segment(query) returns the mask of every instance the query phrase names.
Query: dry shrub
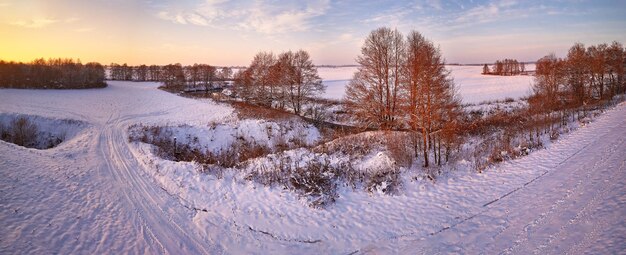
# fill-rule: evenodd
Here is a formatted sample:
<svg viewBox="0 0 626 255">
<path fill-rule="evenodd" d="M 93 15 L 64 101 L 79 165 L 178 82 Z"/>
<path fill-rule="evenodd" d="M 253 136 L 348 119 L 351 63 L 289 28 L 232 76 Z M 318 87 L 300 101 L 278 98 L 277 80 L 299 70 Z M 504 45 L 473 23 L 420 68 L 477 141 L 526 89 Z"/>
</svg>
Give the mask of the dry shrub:
<svg viewBox="0 0 626 255">
<path fill-rule="evenodd" d="M 302 167 L 296 167 L 290 176 L 289 181 L 291 187 L 307 198 L 310 206 L 317 208 L 321 208 L 327 205 L 334 203 L 337 197 L 337 185 L 335 181 L 336 179 L 337 169 L 331 167 L 327 161 L 325 162 L 314 160 Z"/>
<path fill-rule="evenodd" d="M 558 139 L 560 135 L 560 133 L 557 129 L 553 129 L 550 133 L 550 140 L 552 140 L 553 141 Z"/>
<path fill-rule="evenodd" d="M 9 139 L 10 135 L 7 128 L 4 124 L 0 122 L 0 139 L 6 141 Z"/>
<path fill-rule="evenodd" d="M 485 154 L 487 150 L 488 149 L 483 146 L 484 144 L 485 143 L 481 143 L 476 146 L 472 153 L 472 159 L 474 167 L 474 168 L 477 172 L 481 173 L 487 168 L 489 164 L 488 163 L 486 159 L 485 161 Z"/>
<path fill-rule="evenodd" d="M 0 138 L 5 141 L 21 146 L 32 148 L 37 147 L 38 133 L 38 128 L 36 124 L 32 122 L 27 118 L 23 117 L 19 117 L 10 122 L 8 126 L 0 125 Z"/>
<path fill-rule="evenodd" d="M 363 171 L 355 170 L 350 160 L 341 163 L 331 164 L 327 156 L 323 154 L 318 154 L 309 161 L 291 158 L 281 153 L 273 156 L 268 164 L 261 164 L 252 169 L 248 174 L 245 179 L 249 181 L 254 181 L 267 186 L 279 186 L 296 193 L 307 201 L 310 206 L 316 208 L 323 208 L 333 203 L 338 196 L 337 191 L 339 187 L 348 187 L 354 189 L 363 189 L 369 192 L 380 192 L 390 195 L 395 194 L 401 186 L 400 171 L 397 167 L 393 166 L 387 169 L 383 169 Z"/>
<path fill-rule="evenodd" d="M 281 153 L 276 155 L 274 160 L 270 162 L 271 166 L 261 165 L 249 172 L 245 179 L 249 181 L 254 181 L 267 186 L 280 186 L 286 189 L 294 192 L 306 200 L 309 206 L 316 208 L 322 208 L 334 203 L 338 196 L 337 193 L 338 186 L 344 184 L 353 188 L 357 188 L 357 183 L 362 183 L 364 176 L 353 170 L 349 162 L 332 166 L 326 158 L 322 159 L 318 157 L 306 162 L 300 159 L 293 159 Z"/>
<path fill-rule="evenodd" d="M 391 157 L 396 163 L 399 166 L 409 168 L 412 164 L 414 159 L 414 155 L 413 150 L 411 146 L 411 138 L 410 133 L 406 132 L 385 132 L 386 147 Z"/>
<path fill-rule="evenodd" d="M 183 143 L 179 141 L 175 143 L 172 130 L 166 127 L 154 126 L 140 126 L 136 125 L 131 127 L 131 131 L 129 137 L 129 141 L 138 141 L 156 146 L 156 155 L 165 159 L 175 161 L 196 162 L 200 164 L 205 164 L 216 165 L 225 168 L 230 168 L 234 167 L 241 162 L 254 158 L 261 157 L 273 153 L 269 147 L 242 139 L 236 139 L 234 143 L 227 149 L 216 152 L 201 149 L 197 137 L 188 137 L 191 143 Z"/>
<path fill-rule="evenodd" d="M 296 116 L 288 112 L 261 106 L 251 104 L 243 102 L 232 102 L 232 106 L 234 107 L 238 117 L 241 119 L 254 119 L 277 120 L 288 120 L 294 118 Z"/>
<path fill-rule="evenodd" d="M 368 171 L 367 178 L 365 185 L 367 191 L 372 192 L 379 190 L 385 194 L 395 194 L 399 190 L 401 182 L 400 181 L 400 173 L 399 169 L 395 168 L 385 169 L 377 171 Z"/>
<path fill-rule="evenodd" d="M 384 139 L 380 136 L 372 134 L 364 133 L 343 137 L 334 141 L 318 147 L 314 148 L 314 152 L 323 152 L 328 154 L 339 153 L 350 156 L 353 158 L 360 158 L 370 153 L 376 148 L 382 147 L 385 143 Z"/>
</svg>

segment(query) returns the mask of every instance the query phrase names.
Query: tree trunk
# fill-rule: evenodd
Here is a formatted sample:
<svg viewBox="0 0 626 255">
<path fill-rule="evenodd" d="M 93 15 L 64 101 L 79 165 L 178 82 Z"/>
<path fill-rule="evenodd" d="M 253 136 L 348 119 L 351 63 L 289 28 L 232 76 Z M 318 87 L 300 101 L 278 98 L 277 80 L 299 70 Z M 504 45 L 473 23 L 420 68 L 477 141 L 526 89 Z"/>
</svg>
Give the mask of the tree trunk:
<svg viewBox="0 0 626 255">
<path fill-rule="evenodd" d="M 428 145 L 428 140 L 425 128 L 422 129 L 423 145 L 424 163 L 424 167 L 428 167 L 429 166 L 428 157 L 428 148 L 427 143 Z"/>
</svg>

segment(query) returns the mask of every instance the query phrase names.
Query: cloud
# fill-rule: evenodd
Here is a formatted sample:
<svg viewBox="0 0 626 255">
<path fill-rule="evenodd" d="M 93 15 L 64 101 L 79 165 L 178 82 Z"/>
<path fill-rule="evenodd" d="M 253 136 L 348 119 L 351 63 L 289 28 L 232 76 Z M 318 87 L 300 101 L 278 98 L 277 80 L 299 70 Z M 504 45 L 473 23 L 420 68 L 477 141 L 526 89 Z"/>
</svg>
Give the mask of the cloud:
<svg viewBox="0 0 626 255">
<path fill-rule="evenodd" d="M 302 3 L 293 3 L 281 4 L 271 3 L 266 0 L 258 0 L 253 3 L 246 1 L 235 1 L 213 0 L 211 1 L 205 1 L 191 8 L 174 10 L 173 6 L 167 6 L 156 14 L 158 18 L 178 24 L 204 26 L 210 26 L 215 28 L 226 27 L 233 29 L 250 30 L 266 34 L 273 34 L 298 31 L 307 31 L 312 27 L 311 19 L 325 14 L 330 6 L 330 0 L 325 0 L 309 1 Z"/>
<path fill-rule="evenodd" d="M 12 25 L 24 27 L 29 28 L 41 28 L 46 27 L 55 23 L 59 22 L 59 20 L 46 18 L 35 18 L 37 19 L 25 20 L 21 20 L 9 23 Z"/>
<path fill-rule="evenodd" d="M 463 13 L 454 20 L 458 23 L 463 23 L 467 22 L 480 23 L 490 21 L 499 17 L 500 9 L 498 6 L 499 5 L 492 4 L 488 5 L 484 5 L 475 7 L 470 9 Z"/>
<path fill-rule="evenodd" d="M 268 8 L 264 5 L 258 5 L 254 8 L 250 10 L 250 17 L 245 19 L 240 23 L 240 27 L 256 30 L 254 31 L 269 34 L 298 31 L 305 31 L 309 29 L 311 25 L 308 21 L 312 18 L 323 15 L 329 7 L 329 1 L 327 0 L 316 2 L 312 1 L 307 4 L 305 8 L 286 8 L 284 9 Z"/>
<path fill-rule="evenodd" d="M 442 5 L 441 0 L 428 0 L 427 3 L 429 7 L 439 10 L 443 10 L 443 6 Z"/>
<path fill-rule="evenodd" d="M 417 10 L 422 10 L 426 9 L 423 7 L 426 7 L 440 11 L 442 11 L 444 8 L 441 0 L 422 0 L 415 2 L 414 8 Z"/>
</svg>

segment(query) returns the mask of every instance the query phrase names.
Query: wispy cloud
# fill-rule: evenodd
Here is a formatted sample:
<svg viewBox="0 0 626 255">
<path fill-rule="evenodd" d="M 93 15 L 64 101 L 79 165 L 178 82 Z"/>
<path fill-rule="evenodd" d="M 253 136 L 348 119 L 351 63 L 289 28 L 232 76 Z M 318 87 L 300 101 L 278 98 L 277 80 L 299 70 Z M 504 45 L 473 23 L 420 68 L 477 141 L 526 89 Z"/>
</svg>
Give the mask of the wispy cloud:
<svg viewBox="0 0 626 255">
<path fill-rule="evenodd" d="M 364 20 L 363 19 L 363 23 L 372 23 L 378 25 L 386 25 L 394 27 L 397 27 L 407 22 L 403 22 L 408 18 L 406 17 L 414 11 L 409 8 L 395 8 L 393 9 L 384 11 Z"/>
<path fill-rule="evenodd" d="M 59 20 L 46 18 L 34 18 L 36 19 L 26 20 L 22 20 L 11 22 L 9 23 L 12 25 L 24 27 L 29 28 L 42 28 L 59 22 Z"/>
<path fill-rule="evenodd" d="M 330 6 L 330 0 L 325 0 L 309 1 L 302 3 L 294 3 L 282 5 L 278 5 L 261 0 L 257 0 L 254 4 L 247 1 L 239 2 L 235 1 L 231 2 L 225 1 L 206 1 L 187 9 L 173 11 L 171 10 L 162 10 L 157 13 L 157 17 L 178 24 L 204 26 L 210 26 L 218 28 L 223 27 L 227 27 L 232 29 L 249 30 L 267 34 L 272 34 L 299 31 L 306 31 L 310 29 L 311 25 L 310 21 L 314 18 L 325 14 Z M 168 6 L 164 9 L 170 9 Z"/>
<path fill-rule="evenodd" d="M 443 10 L 443 8 L 441 0 L 428 0 L 427 3 L 429 7 L 439 10 Z"/>
</svg>

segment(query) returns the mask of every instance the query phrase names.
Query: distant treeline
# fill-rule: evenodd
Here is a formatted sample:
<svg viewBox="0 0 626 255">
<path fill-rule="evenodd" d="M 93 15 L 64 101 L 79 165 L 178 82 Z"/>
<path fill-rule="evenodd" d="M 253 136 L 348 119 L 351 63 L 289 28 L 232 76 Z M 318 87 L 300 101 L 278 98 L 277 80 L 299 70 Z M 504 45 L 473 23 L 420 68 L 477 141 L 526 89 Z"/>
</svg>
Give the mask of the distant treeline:
<svg viewBox="0 0 626 255">
<path fill-rule="evenodd" d="M 566 58 L 557 58 L 554 54 L 550 54 L 538 60 L 536 64 L 536 69 L 534 89 L 534 95 L 529 99 L 529 103 L 536 106 L 539 111 L 560 111 L 586 105 L 599 100 L 611 99 L 614 95 L 626 93 L 625 73 L 626 59 L 626 51 L 620 42 L 614 42 L 609 45 L 605 43 L 597 45 L 592 45 L 586 48 L 582 43 L 575 43 L 569 50 Z"/>
<path fill-rule="evenodd" d="M 497 75 L 506 76 L 517 75 L 525 73 L 525 63 L 521 62 L 514 59 L 505 59 L 503 60 L 499 60 L 495 62 L 491 69 L 489 67 L 487 64 L 484 65 L 482 74 Z"/>
<path fill-rule="evenodd" d="M 106 87 L 105 78 L 105 69 L 101 64 L 94 62 L 83 64 L 78 60 L 57 58 L 47 60 L 40 58 L 28 63 L 18 62 L 8 62 L 0 60 L 0 87 L 7 88 L 30 88 L 53 89 L 64 89 L 93 88 Z"/>
<path fill-rule="evenodd" d="M 120 65 L 116 63 L 112 63 L 109 67 L 109 79 L 114 80 L 137 81 L 149 81 L 164 82 L 167 87 L 188 86 L 205 86 L 207 89 L 214 86 L 217 82 L 223 82 L 231 79 L 233 72 L 230 67 L 224 67 L 220 68 L 206 64 L 197 64 L 185 66 L 178 63 L 174 64 L 169 64 L 164 66 L 154 65 L 146 66 L 148 65 L 131 66 L 124 64 Z"/>
</svg>

